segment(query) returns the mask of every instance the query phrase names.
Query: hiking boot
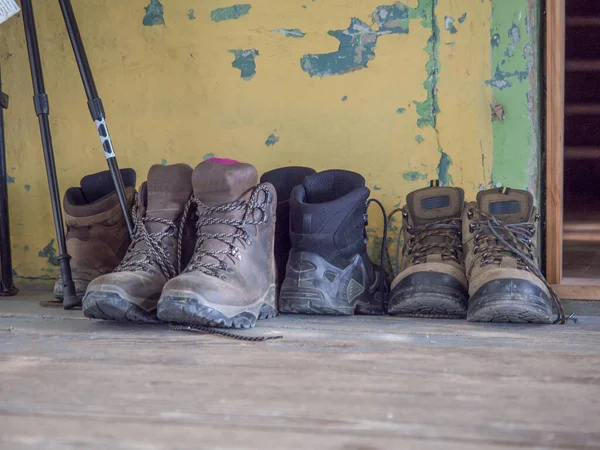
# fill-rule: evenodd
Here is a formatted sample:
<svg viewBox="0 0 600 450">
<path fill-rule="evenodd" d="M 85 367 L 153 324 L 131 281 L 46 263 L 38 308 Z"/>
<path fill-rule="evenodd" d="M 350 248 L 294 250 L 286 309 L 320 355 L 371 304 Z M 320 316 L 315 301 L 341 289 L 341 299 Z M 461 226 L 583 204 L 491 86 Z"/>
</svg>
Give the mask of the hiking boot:
<svg viewBox="0 0 600 450">
<path fill-rule="evenodd" d="M 381 301 L 375 299 L 379 278 L 367 254 L 366 216 L 367 202 L 370 192 L 363 177 L 357 173 L 343 170 L 330 170 L 307 176 L 302 183 L 294 188 L 290 201 L 290 230 L 291 248 L 284 281 L 281 288 L 279 303 L 280 311 L 287 313 L 349 315 L 356 313 L 377 314 L 382 312 Z"/>
<path fill-rule="evenodd" d="M 275 239 L 274 250 L 277 269 L 277 283 L 280 286 L 284 279 L 291 245 L 289 234 L 290 230 L 290 198 L 293 188 L 302 183 L 305 177 L 317 173 L 314 169 L 303 167 L 285 167 L 272 170 L 263 174 L 260 180 L 261 183 L 271 183 L 275 188 L 277 195 L 277 217 L 275 229 Z"/>
<path fill-rule="evenodd" d="M 156 321 L 156 307 L 163 287 L 167 281 L 179 273 L 179 260 L 181 249 L 178 245 L 181 219 L 184 208 L 192 192 L 191 179 L 192 168 L 184 163 L 165 166 L 155 165 L 149 170 L 148 181 L 141 186 L 138 198 L 132 215 L 135 222 L 134 236 L 125 256 L 114 272 L 97 278 L 89 285 L 83 301 L 84 316 L 91 318 L 122 321 Z"/>
<path fill-rule="evenodd" d="M 80 183 L 80 187 L 72 187 L 66 191 L 63 201 L 67 229 L 66 238 L 67 250 L 71 258 L 70 263 L 78 301 L 81 302 L 89 283 L 95 278 L 113 271 L 125 254 L 130 242 L 130 237 L 109 170 L 84 177 Z M 135 195 L 136 172 L 132 169 L 122 169 L 121 174 L 124 182 L 127 205 L 131 208 Z M 54 297 L 64 301 L 62 275 L 59 271 L 54 288 Z M 71 307 L 78 305 L 64 305 Z"/>
<path fill-rule="evenodd" d="M 446 318 L 464 318 L 467 311 L 467 283 L 464 265 L 462 241 L 462 217 L 464 202 L 464 192 L 461 188 L 445 187 L 433 187 L 436 183 L 432 183 L 432 187 L 417 190 L 407 195 L 406 204 L 402 209 L 403 221 L 403 240 L 402 261 L 399 273 L 392 282 L 388 311 L 391 315 Z"/>
<path fill-rule="evenodd" d="M 165 285 L 158 307 L 158 316 L 162 321 L 230 328 L 248 328 L 254 326 L 257 319 L 273 317 L 277 314 L 276 301 L 276 270 L 274 256 L 274 240 L 276 209 L 276 195 L 274 187 L 268 183 L 257 185 L 258 173 L 252 165 L 240 163 L 228 164 L 207 160 L 196 166 L 192 178 L 194 196 L 189 200 L 197 215 L 197 241 L 193 257 L 183 272 Z"/>
<path fill-rule="evenodd" d="M 507 188 L 500 188 L 478 192 L 476 202 L 468 203 L 463 218 L 463 230 L 466 253 L 465 261 L 469 283 L 470 298 L 467 319 L 471 321 L 533 323 L 552 323 L 552 305 L 556 306 L 560 318 L 564 317 L 558 298 L 549 286 L 538 269 L 536 248 L 538 223 L 539 217 L 532 194 L 526 191 Z"/>
</svg>

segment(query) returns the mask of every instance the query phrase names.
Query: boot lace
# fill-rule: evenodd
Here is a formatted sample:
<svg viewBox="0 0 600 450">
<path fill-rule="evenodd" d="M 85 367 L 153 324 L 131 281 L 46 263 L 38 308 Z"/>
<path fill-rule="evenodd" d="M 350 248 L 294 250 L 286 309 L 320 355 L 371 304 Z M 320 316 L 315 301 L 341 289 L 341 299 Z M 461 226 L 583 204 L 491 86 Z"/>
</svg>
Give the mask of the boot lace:
<svg viewBox="0 0 600 450">
<path fill-rule="evenodd" d="M 409 256 L 412 264 L 417 264 L 426 263 L 428 255 L 437 254 L 441 255 L 443 260 L 456 262 L 460 264 L 463 260 L 461 220 L 456 218 L 443 219 L 425 224 L 420 226 L 414 226 L 408 225 L 408 213 L 403 210 L 403 227 L 411 236 L 407 242 L 407 256 Z M 444 238 L 444 242 L 427 242 L 427 239 L 433 237 Z"/>
<path fill-rule="evenodd" d="M 196 224 L 197 230 L 197 240 L 193 257 L 183 272 L 190 272 L 199 270 L 209 275 L 223 278 L 222 270 L 232 273 L 233 270 L 224 259 L 228 257 L 234 260 L 241 260 L 242 256 L 239 248 L 236 244 L 236 239 L 244 244 L 244 249 L 252 244 L 252 239 L 246 227 L 250 225 L 257 225 L 268 222 L 267 206 L 272 202 L 272 194 L 264 183 L 254 189 L 249 200 L 236 201 L 217 206 L 208 206 L 193 195 L 186 204 L 182 218 L 184 224 L 193 206 L 195 206 L 198 219 Z M 210 225 L 226 225 L 232 228 L 234 232 L 216 233 L 202 231 L 203 227 Z M 227 245 L 226 249 L 220 250 L 203 248 L 203 243 L 209 240 L 217 240 Z M 226 213 L 236 211 L 243 211 L 242 219 L 230 219 L 219 217 L 217 213 Z M 182 227 L 179 238 L 178 257 L 179 265 L 181 265 L 182 241 Z M 207 256 L 215 260 L 215 264 L 206 260 Z"/>
<path fill-rule="evenodd" d="M 155 264 L 168 281 L 179 273 L 169 258 L 170 254 L 168 250 L 162 241 L 166 237 L 174 237 L 177 232 L 177 226 L 174 222 L 167 219 L 156 217 L 138 217 L 137 193 L 132 210 L 132 217 L 135 218 L 133 238 L 129 247 L 121 263 L 115 268 L 114 272 L 135 271 L 141 271 L 150 272 Z M 167 231 L 150 233 L 145 226 L 149 223 L 158 223 L 168 226 Z M 146 244 L 145 248 L 137 245 L 142 242 Z"/>
<path fill-rule="evenodd" d="M 477 264 L 481 267 L 493 264 L 500 265 L 504 256 L 508 256 L 516 259 L 518 268 L 532 273 L 542 280 L 550 293 L 552 302 L 557 312 L 557 318 L 552 322 L 565 324 L 567 319 L 564 309 L 558 296 L 546 280 L 536 264 L 534 251 L 535 245 L 532 239 L 536 231 L 536 225 L 529 221 L 510 224 L 505 223 L 493 215 L 489 215 L 476 208 L 472 208 L 466 212 L 470 219 L 477 213 L 477 219 L 471 222 L 469 230 L 472 234 L 474 256 L 468 269 L 469 275 Z"/>
</svg>

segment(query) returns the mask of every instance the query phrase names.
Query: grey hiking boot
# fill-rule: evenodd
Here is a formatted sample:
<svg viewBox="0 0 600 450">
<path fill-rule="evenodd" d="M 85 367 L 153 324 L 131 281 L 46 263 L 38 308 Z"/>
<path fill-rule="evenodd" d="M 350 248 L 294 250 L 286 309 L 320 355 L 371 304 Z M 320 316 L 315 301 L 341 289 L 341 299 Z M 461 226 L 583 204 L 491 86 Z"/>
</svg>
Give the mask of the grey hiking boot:
<svg viewBox="0 0 600 450">
<path fill-rule="evenodd" d="M 367 220 L 367 201 L 370 193 L 361 174 L 343 170 L 329 170 L 305 177 L 301 185 L 294 187 L 290 202 L 290 236 L 292 245 L 287 266 L 286 276 L 281 288 L 279 303 L 280 311 L 286 313 L 335 315 L 370 314 L 382 314 L 382 300 L 375 297 L 381 285 L 379 275 L 367 254 L 367 236 L 365 228 Z"/>
<path fill-rule="evenodd" d="M 432 182 L 432 186 L 412 192 L 407 197 L 406 206 L 402 207 L 404 238 L 400 271 L 392 282 L 388 309 L 388 313 L 393 315 L 446 318 L 464 318 L 467 311 L 467 282 L 464 265 L 462 241 L 462 216 L 464 204 L 464 192 L 461 188 L 445 187 L 434 187 L 438 182 Z"/>
<path fill-rule="evenodd" d="M 158 318 L 164 321 L 209 326 L 232 328 L 248 328 L 254 326 L 256 320 L 276 316 L 276 270 L 274 256 L 274 237 L 277 199 L 274 187 L 268 183 L 257 185 L 258 177 L 256 169 L 247 163 L 225 164 L 208 160 L 197 166 L 193 174 L 194 195 L 190 201 L 190 208 L 197 210 L 197 241 L 193 257 L 183 272 L 165 285 L 158 307 Z"/>
<path fill-rule="evenodd" d="M 101 275 L 112 272 L 122 259 L 130 243 L 130 238 L 110 173 L 106 171 L 84 177 L 80 183 L 80 187 L 72 187 L 66 191 L 63 201 L 67 230 L 66 237 L 67 249 L 71 259 L 71 267 L 77 298 L 80 303 L 90 282 Z M 130 207 L 134 203 L 136 175 L 134 169 L 122 169 L 121 174 L 124 182 L 126 199 Z M 63 301 L 63 284 L 60 270 L 53 290 L 55 298 Z M 77 305 L 64 305 L 69 308 Z"/>
<path fill-rule="evenodd" d="M 470 296 L 467 320 L 471 321 L 527 323 L 553 323 L 552 311 L 553 305 L 559 315 L 554 322 L 565 321 L 565 316 L 559 299 L 545 280 L 537 265 L 537 252 L 536 248 L 539 216 L 531 192 L 503 187 L 479 192 L 476 201 L 468 204 L 463 217 L 463 230 L 466 253 L 466 264 Z"/>
<path fill-rule="evenodd" d="M 275 188 L 277 195 L 277 216 L 275 232 L 275 257 L 277 269 L 277 279 L 278 285 L 281 285 L 285 277 L 287 263 L 291 247 L 290 232 L 290 199 L 292 191 L 294 187 L 301 184 L 306 176 L 311 175 L 316 173 L 314 169 L 303 167 L 294 166 L 280 168 L 269 171 L 261 175 L 260 183 L 271 183 Z"/>
<path fill-rule="evenodd" d="M 95 279 L 88 287 L 83 302 L 84 316 L 91 318 L 122 321 L 155 321 L 157 304 L 163 287 L 167 281 L 179 273 L 179 260 L 181 256 L 180 238 L 183 234 L 180 229 L 182 213 L 192 191 L 191 178 L 192 168 L 184 163 L 166 166 L 155 165 L 150 168 L 147 182 L 142 185 L 133 214 L 135 222 L 134 236 L 125 256 L 114 272 Z"/>
</svg>

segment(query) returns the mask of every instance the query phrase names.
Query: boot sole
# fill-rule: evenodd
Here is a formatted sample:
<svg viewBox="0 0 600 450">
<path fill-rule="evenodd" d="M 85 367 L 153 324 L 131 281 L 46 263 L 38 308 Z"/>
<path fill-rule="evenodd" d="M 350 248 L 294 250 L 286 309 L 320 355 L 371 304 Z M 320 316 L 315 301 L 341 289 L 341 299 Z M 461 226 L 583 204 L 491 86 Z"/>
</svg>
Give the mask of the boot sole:
<svg viewBox="0 0 600 450">
<path fill-rule="evenodd" d="M 105 292 L 92 292 L 85 295 L 83 299 L 83 312 L 86 317 L 93 319 L 111 320 L 121 322 L 141 322 L 154 323 L 159 322 L 157 316 L 156 311 L 148 312 L 137 305 L 125 299 L 117 293 Z"/>
<path fill-rule="evenodd" d="M 459 319 L 466 318 L 468 306 L 468 293 L 466 287 L 456 278 L 446 273 L 438 272 L 423 271 L 413 273 L 400 280 L 398 284 L 392 289 L 388 306 L 388 313 L 392 315 L 412 317 Z"/>
<path fill-rule="evenodd" d="M 361 258 L 357 255 L 352 263 L 343 270 L 330 264 L 323 258 L 315 254 L 307 252 L 297 252 L 290 255 L 286 272 L 286 277 L 282 285 L 279 300 L 279 308 L 281 313 L 323 315 L 352 315 L 356 312 L 362 314 L 382 314 L 382 309 L 381 305 L 370 291 L 372 286 L 362 286 L 356 279 L 368 280 L 367 273 Z"/>
<path fill-rule="evenodd" d="M 467 298 L 460 293 L 443 287 L 424 286 L 424 287 L 406 289 L 392 294 L 389 304 L 388 314 L 397 316 L 435 318 L 464 319 L 467 314 Z"/>
<path fill-rule="evenodd" d="M 496 295 L 484 298 L 469 308 L 467 321 L 479 322 L 520 323 L 551 324 L 552 308 L 542 299 L 538 297 L 528 296 L 523 295 L 519 298 L 509 295 Z"/>
<path fill-rule="evenodd" d="M 228 313 L 219 310 L 224 310 L 223 305 L 215 305 L 193 292 L 175 291 L 161 298 L 158 304 L 157 313 L 160 320 L 170 322 L 192 324 L 203 326 L 225 328 L 251 328 L 255 326 L 256 320 L 268 319 L 276 316 L 278 312 L 275 306 L 276 294 L 276 287 L 274 283 L 259 300 L 245 307 L 229 308 Z"/>
<path fill-rule="evenodd" d="M 529 281 L 514 279 L 497 279 L 482 286 L 470 299 L 467 320 L 477 322 L 524 323 L 547 324 L 552 323 L 552 307 L 551 302 L 539 287 Z"/>
</svg>

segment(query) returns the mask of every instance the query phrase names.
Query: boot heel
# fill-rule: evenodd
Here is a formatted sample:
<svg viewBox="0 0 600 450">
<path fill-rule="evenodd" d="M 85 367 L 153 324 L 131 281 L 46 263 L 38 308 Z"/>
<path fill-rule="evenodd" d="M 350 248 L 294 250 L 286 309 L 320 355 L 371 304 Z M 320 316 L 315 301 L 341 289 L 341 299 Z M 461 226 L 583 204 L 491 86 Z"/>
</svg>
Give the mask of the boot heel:
<svg viewBox="0 0 600 450">
<path fill-rule="evenodd" d="M 286 277 L 282 286 L 279 301 L 279 310 L 284 313 L 342 315 L 353 315 L 358 304 L 369 302 L 363 297 L 370 297 L 369 287 L 359 283 L 357 279 L 362 281 L 366 280 L 366 270 L 359 255 L 344 269 L 333 266 L 321 257 L 313 253 L 303 252 L 291 253 L 287 266 Z"/>
</svg>

